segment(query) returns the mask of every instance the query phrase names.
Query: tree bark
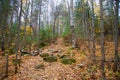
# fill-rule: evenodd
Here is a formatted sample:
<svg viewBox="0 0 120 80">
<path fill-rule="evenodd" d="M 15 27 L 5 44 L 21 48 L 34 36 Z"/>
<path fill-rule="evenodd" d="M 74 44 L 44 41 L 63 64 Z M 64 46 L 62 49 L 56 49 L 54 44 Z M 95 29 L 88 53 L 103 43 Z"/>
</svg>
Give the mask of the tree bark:
<svg viewBox="0 0 120 80">
<path fill-rule="evenodd" d="M 119 0 L 116 0 L 115 5 L 116 5 L 115 8 L 115 19 L 114 32 L 114 63 L 113 70 L 115 73 L 118 69 L 118 61 L 119 63 L 118 59 L 119 61 L 118 50 L 118 32 L 119 20 L 118 16 L 119 4 Z"/>
<path fill-rule="evenodd" d="M 105 71 L 104 72 L 105 60 L 105 54 L 104 41 L 104 32 L 103 19 L 103 7 L 102 0 L 100 0 L 100 30 L 101 38 L 100 36 L 101 48 L 101 61 L 102 59 L 101 63 L 101 67 L 102 79 L 105 80 L 106 80 Z"/>
<path fill-rule="evenodd" d="M 74 13 L 73 6 L 74 8 L 73 4 L 73 0 L 71 0 L 70 3 L 70 21 L 71 33 L 72 45 L 73 48 L 77 47 L 76 46 L 75 31 L 74 20 Z"/>
<path fill-rule="evenodd" d="M 20 45 L 19 47 L 20 43 L 19 45 L 20 39 L 20 30 L 21 22 L 22 10 L 22 0 L 20 2 L 20 8 L 19 19 L 18 30 L 17 35 L 16 48 L 16 60 L 18 60 L 18 53 L 19 49 Z M 18 71 L 18 68 L 16 63 L 15 66 L 15 75 Z"/>
<path fill-rule="evenodd" d="M 94 7 L 93 0 L 91 1 L 92 9 L 92 44 L 93 42 L 92 49 L 93 47 L 92 51 L 93 55 L 93 61 L 95 58 L 96 49 L 95 42 L 95 25 L 94 27 L 95 22 L 94 19 L 95 21 L 94 12 Z"/>
</svg>

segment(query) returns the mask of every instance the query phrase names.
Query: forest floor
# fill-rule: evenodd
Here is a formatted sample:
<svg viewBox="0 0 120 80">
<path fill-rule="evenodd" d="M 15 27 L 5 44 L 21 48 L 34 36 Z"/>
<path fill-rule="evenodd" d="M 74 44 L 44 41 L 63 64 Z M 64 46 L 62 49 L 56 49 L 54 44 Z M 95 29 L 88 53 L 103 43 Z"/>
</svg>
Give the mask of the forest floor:
<svg viewBox="0 0 120 80">
<path fill-rule="evenodd" d="M 76 61 L 76 63 L 70 65 L 66 65 L 61 63 L 61 59 L 58 58 L 57 62 L 52 62 L 52 63 L 44 61 L 43 58 L 38 55 L 39 56 L 23 56 L 22 58 L 22 62 L 18 72 L 16 75 L 12 74 L 14 70 L 14 69 L 13 65 L 10 69 L 11 69 L 11 72 L 8 73 L 10 74 L 9 77 L 5 80 L 101 80 L 101 76 L 100 63 L 101 62 L 100 57 L 101 57 L 100 50 L 100 46 L 98 43 L 96 46 L 96 61 L 92 61 L 90 56 L 93 54 L 91 52 L 90 54 L 87 48 L 87 43 L 85 43 L 81 42 L 81 46 L 78 48 L 76 48 L 72 49 L 71 46 L 67 45 L 67 46 L 63 43 L 63 39 L 61 38 L 60 38 L 54 43 L 53 43 L 50 45 L 43 48 L 42 49 L 41 54 L 44 53 L 49 53 L 49 54 L 57 56 L 58 54 L 61 55 L 68 54 L 68 52 L 72 53 L 72 59 L 73 57 Z M 119 77 L 117 72 L 117 76 L 112 70 L 113 60 L 113 43 L 111 42 L 107 42 L 105 46 L 106 50 L 106 59 L 105 68 L 107 80 L 119 80 L 118 77 L 120 78 L 120 75 Z M 44 67 L 39 69 L 36 69 L 35 67 L 40 64 L 44 65 Z M 119 50 L 120 52 L 120 48 L 119 46 Z M 10 59 L 13 57 L 11 56 L 9 57 L 11 57 Z"/>
</svg>

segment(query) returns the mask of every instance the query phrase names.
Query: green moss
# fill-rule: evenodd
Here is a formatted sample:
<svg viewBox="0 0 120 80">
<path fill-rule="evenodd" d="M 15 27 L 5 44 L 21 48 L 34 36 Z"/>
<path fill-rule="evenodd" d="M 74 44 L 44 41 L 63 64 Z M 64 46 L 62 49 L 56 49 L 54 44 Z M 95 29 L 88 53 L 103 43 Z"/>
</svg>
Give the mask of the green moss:
<svg viewBox="0 0 120 80">
<path fill-rule="evenodd" d="M 67 58 L 69 58 L 69 55 L 57 55 L 60 59 Z"/>
<path fill-rule="evenodd" d="M 48 43 L 42 42 L 39 44 L 39 48 L 45 47 L 47 44 Z"/>
<path fill-rule="evenodd" d="M 61 61 L 61 63 L 66 64 L 71 64 L 76 63 L 76 60 L 75 59 L 67 58 L 63 58 Z"/>
<path fill-rule="evenodd" d="M 10 48 L 9 51 L 10 55 L 15 54 L 15 50 L 12 48 Z"/>
<path fill-rule="evenodd" d="M 57 57 L 55 56 L 47 56 L 49 57 L 44 57 L 43 60 L 47 62 L 57 62 Z"/>
<path fill-rule="evenodd" d="M 21 62 L 21 60 L 19 59 L 13 59 L 12 62 L 14 65 L 20 64 Z"/>
<path fill-rule="evenodd" d="M 50 55 L 48 53 L 44 53 L 39 55 L 42 57 L 48 57 Z"/>
<path fill-rule="evenodd" d="M 44 67 L 44 65 L 43 64 L 39 64 L 35 66 L 35 69 L 43 69 Z"/>
<path fill-rule="evenodd" d="M 64 54 L 71 54 L 71 51 L 69 50 Z"/>
<path fill-rule="evenodd" d="M 69 50 L 73 50 L 75 48 L 71 46 L 70 48 L 69 46 Z"/>
</svg>

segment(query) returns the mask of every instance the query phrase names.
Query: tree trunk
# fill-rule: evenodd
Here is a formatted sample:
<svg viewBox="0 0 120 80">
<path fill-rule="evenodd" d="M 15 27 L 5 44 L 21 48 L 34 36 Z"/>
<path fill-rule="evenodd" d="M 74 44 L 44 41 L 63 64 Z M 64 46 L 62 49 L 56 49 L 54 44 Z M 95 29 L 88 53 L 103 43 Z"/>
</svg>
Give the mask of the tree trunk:
<svg viewBox="0 0 120 80">
<path fill-rule="evenodd" d="M 20 9 L 19 18 L 18 30 L 17 35 L 16 48 L 16 60 L 18 60 L 18 53 L 19 49 L 20 45 L 19 47 L 20 43 L 19 45 L 20 39 L 20 30 L 21 22 L 22 10 L 22 0 L 20 2 L 21 7 L 20 5 Z M 15 66 L 15 75 L 18 71 L 18 68 L 16 63 Z"/>
<path fill-rule="evenodd" d="M 33 38 L 32 34 L 31 29 L 33 30 L 32 21 L 33 8 L 33 0 L 31 0 L 31 8 L 30 21 L 30 35 L 32 40 L 33 40 L 32 37 Z M 31 50 L 32 42 L 30 41 L 29 53 L 31 53 Z M 35 32 L 33 32 L 33 33 L 34 33 Z"/>
<path fill-rule="evenodd" d="M 94 19 L 95 21 L 94 12 L 94 7 L 93 0 L 91 1 L 92 9 L 92 39 L 93 47 L 92 45 L 93 50 L 92 48 L 93 57 L 93 61 L 95 58 L 96 49 L 95 42 L 95 32 Z"/>
<path fill-rule="evenodd" d="M 53 29 L 52 39 L 54 39 L 55 35 L 55 28 L 56 18 L 54 18 Z"/>
<path fill-rule="evenodd" d="M 4 36 L 3 31 L 5 30 L 2 30 L 2 36 L 1 45 L 1 49 L 3 53 L 5 51 L 4 42 Z"/>
<path fill-rule="evenodd" d="M 41 12 L 41 6 L 42 0 L 41 0 L 40 5 L 39 14 L 38 15 L 39 19 L 38 17 L 39 21 L 39 25 L 38 34 L 38 54 L 39 52 L 40 40 L 40 34 L 41 22 L 41 16 L 40 18 Z"/>
<path fill-rule="evenodd" d="M 12 39 L 11 41 L 12 35 L 11 31 L 13 24 L 13 17 L 14 11 L 12 7 L 12 9 L 11 13 L 12 11 L 11 16 L 10 26 L 9 29 L 10 27 L 10 32 L 8 38 L 7 45 L 8 43 L 7 49 L 9 50 L 11 45 L 10 45 L 12 41 Z M 9 53 L 7 51 L 6 58 L 6 64 L 5 75 L 8 76 L 9 64 Z M 15 2 L 14 4 L 13 8 L 15 6 Z"/>
<path fill-rule="evenodd" d="M 71 33 L 72 45 L 73 49 L 74 47 L 75 49 L 76 45 L 75 32 L 74 20 L 74 16 L 73 5 L 73 0 L 71 0 L 70 3 L 70 21 Z"/>
<path fill-rule="evenodd" d="M 30 0 L 28 3 L 27 0 L 26 1 L 26 4 L 27 8 L 25 12 L 25 16 L 24 21 L 25 21 L 24 25 L 25 29 L 24 27 L 24 32 L 23 43 L 24 46 L 22 47 L 25 48 L 27 44 L 26 43 L 26 29 L 28 17 L 28 14 L 27 14 L 29 11 L 29 6 Z"/>
<path fill-rule="evenodd" d="M 89 18 L 90 20 L 89 13 L 89 9 L 87 9 L 86 18 L 87 18 L 86 22 L 87 30 L 87 35 L 88 45 L 88 49 L 89 53 L 91 52 L 90 49 L 91 51 L 90 47 L 91 49 L 90 44 L 90 23 Z M 88 0 L 87 0 L 87 2 L 88 4 Z"/>
<path fill-rule="evenodd" d="M 118 31 L 119 21 L 118 16 L 119 4 L 119 0 L 116 0 L 115 5 L 116 5 L 115 8 L 115 19 L 114 32 L 114 63 L 113 70 L 115 73 L 118 69 L 118 61 L 119 63 L 118 59 L 119 61 L 118 50 Z"/>
<path fill-rule="evenodd" d="M 106 80 L 105 71 L 104 72 L 105 59 L 105 52 L 104 43 L 105 45 L 104 40 L 104 32 L 103 19 L 103 9 L 102 0 L 100 0 L 100 30 L 101 38 L 100 36 L 101 48 L 101 61 L 102 59 L 101 64 L 102 78 L 104 80 Z"/>
</svg>

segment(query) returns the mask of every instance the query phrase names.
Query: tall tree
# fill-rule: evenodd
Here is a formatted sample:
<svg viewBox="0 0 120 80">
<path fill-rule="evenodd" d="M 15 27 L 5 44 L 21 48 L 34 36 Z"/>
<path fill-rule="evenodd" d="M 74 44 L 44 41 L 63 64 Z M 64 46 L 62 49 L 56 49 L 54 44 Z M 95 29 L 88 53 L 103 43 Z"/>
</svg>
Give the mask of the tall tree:
<svg viewBox="0 0 120 80">
<path fill-rule="evenodd" d="M 71 33 L 72 44 L 72 48 L 73 46 L 75 49 L 76 45 L 75 32 L 74 19 L 74 4 L 73 6 L 74 0 L 70 0 L 70 21 Z"/>
<path fill-rule="evenodd" d="M 119 61 L 118 48 L 118 31 L 119 21 L 119 17 L 118 19 L 119 16 L 118 15 L 119 11 L 118 13 L 119 7 L 119 0 L 115 0 L 115 19 L 114 32 L 114 62 L 113 71 L 115 71 L 115 73 L 118 69 L 118 61 L 119 63 L 118 59 Z"/>
<path fill-rule="evenodd" d="M 18 22 L 20 22 L 18 24 L 17 35 L 16 48 L 16 57 L 15 61 L 18 61 L 18 55 L 20 46 L 19 41 L 20 43 L 20 30 L 21 22 L 22 10 L 22 0 L 20 0 L 20 9 Z M 18 71 L 18 68 L 16 63 L 15 65 L 15 73 L 19 72 Z"/>
<path fill-rule="evenodd" d="M 7 21 L 9 16 L 10 8 L 10 0 L 1 0 L 0 3 L 1 3 L 0 6 L 0 27 L 1 41 L 1 48 L 3 52 L 5 49 L 5 37 L 7 36 L 5 36 L 7 28 L 8 28 L 7 25 L 8 25 Z"/>
<path fill-rule="evenodd" d="M 95 59 L 96 46 L 95 45 L 95 17 L 94 10 L 94 6 L 93 2 L 94 4 L 93 0 L 91 0 L 92 10 L 92 45 L 93 43 L 92 47 L 93 59 Z"/>
<path fill-rule="evenodd" d="M 6 26 L 9 26 L 7 20 L 8 22 L 8 20 L 10 13 L 11 5 L 10 4 L 10 0 L 1 0 L 0 3 L 0 28 L 1 40 L 0 38 L 1 42 L 1 48 L 4 54 L 6 54 L 6 61 L 5 72 L 5 76 L 8 76 L 8 72 L 9 60 L 9 55 L 8 50 L 7 51 L 6 53 L 5 49 L 10 49 L 9 48 L 10 46 L 10 37 L 9 37 L 10 35 L 8 31 L 7 33 L 8 27 Z M 5 48 L 5 44 L 9 44 L 6 46 Z M 8 41 L 4 41 L 7 40 L 8 39 Z M 7 36 L 8 34 L 9 36 Z M 4 51 L 5 51 L 5 52 L 4 53 Z"/>
<path fill-rule="evenodd" d="M 104 68 L 105 62 L 105 52 L 104 43 L 105 45 L 104 40 L 104 30 L 103 17 L 103 7 L 102 0 L 98 1 L 100 2 L 100 30 L 101 38 L 100 36 L 101 48 L 101 64 L 102 78 L 104 80 L 106 80 Z"/>
<path fill-rule="evenodd" d="M 24 11 L 24 28 L 25 26 L 24 31 L 23 43 L 24 45 L 23 44 L 24 48 L 26 44 L 27 46 L 26 41 L 26 28 L 28 21 L 28 15 L 29 11 L 30 7 L 29 9 L 30 5 L 30 1 L 28 0 L 26 0 L 25 6 L 25 10 L 21 10 Z"/>
</svg>

